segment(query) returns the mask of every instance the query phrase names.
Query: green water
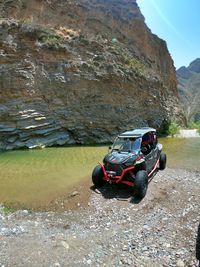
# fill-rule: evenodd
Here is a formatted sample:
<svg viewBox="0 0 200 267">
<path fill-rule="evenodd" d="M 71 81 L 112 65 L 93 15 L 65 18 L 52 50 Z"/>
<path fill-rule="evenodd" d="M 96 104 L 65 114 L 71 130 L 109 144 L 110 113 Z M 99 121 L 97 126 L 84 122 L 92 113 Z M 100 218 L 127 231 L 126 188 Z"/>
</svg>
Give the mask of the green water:
<svg viewBox="0 0 200 267">
<path fill-rule="evenodd" d="M 18 204 L 17 206 L 39 207 L 48 204 L 52 200 L 53 200 L 69 191 L 72 186 L 82 182 L 88 178 L 93 168 L 102 157 L 108 150 L 106 147 L 71 147 L 67 148 L 63 147 L 64 148 L 48 148 L 40 150 L 25 150 L 6 152 L 0 154 L 0 203 Z"/>
<path fill-rule="evenodd" d="M 182 168 L 190 170 L 200 171 L 200 138 L 182 138 L 184 139 L 178 138 L 162 138 L 158 141 L 163 144 L 163 149 L 164 151 L 167 155 L 167 166 L 171 168 Z"/>
<path fill-rule="evenodd" d="M 0 203 L 17 203 L 22 206 L 38 207 L 42 204 L 47 204 L 51 201 L 71 190 L 74 185 L 89 180 L 92 169 L 103 157 L 108 151 L 107 147 L 67 147 L 63 148 L 48 148 L 40 150 L 26 150 L 6 152 L 0 154 Z M 168 167 L 183 168 L 194 170 L 200 170 L 200 138 L 186 139 L 160 139 L 168 158 Z"/>
</svg>

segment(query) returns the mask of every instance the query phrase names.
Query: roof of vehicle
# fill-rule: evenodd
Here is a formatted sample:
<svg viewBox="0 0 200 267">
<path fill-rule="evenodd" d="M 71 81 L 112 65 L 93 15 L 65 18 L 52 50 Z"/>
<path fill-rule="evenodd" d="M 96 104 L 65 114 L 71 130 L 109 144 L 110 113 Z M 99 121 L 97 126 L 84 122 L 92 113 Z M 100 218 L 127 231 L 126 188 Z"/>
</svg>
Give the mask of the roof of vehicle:
<svg viewBox="0 0 200 267">
<path fill-rule="evenodd" d="M 127 131 L 119 135 L 119 137 L 141 137 L 147 133 L 150 132 L 156 132 L 156 129 L 148 127 L 142 127 L 144 128 L 139 128 Z"/>
</svg>

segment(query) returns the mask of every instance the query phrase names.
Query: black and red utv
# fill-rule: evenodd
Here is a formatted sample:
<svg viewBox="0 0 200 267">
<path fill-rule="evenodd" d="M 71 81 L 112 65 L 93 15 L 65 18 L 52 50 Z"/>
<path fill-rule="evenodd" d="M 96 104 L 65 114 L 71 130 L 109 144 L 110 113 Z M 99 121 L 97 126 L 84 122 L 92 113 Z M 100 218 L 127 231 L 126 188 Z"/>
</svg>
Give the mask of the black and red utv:
<svg viewBox="0 0 200 267">
<path fill-rule="evenodd" d="M 121 183 L 133 188 L 134 196 L 137 198 L 143 198 L 146 194 L 149 180 L 155 172 L 159 169 L 164 170 L 166 166 L 166 154 L 162 153 L 162 145 L 158 143 L 157 137 L 155 129 L 147 127 L 127 131 L 119 135 L 115 140 L 113 144 L 110 148 L 110 152 L 105 156 L 102 163 L 95 167 L 92 174 L 92 178 L 93 184 L 97 187 L 103 186 L 106 182 L 119 184 Z"/>
</svg>

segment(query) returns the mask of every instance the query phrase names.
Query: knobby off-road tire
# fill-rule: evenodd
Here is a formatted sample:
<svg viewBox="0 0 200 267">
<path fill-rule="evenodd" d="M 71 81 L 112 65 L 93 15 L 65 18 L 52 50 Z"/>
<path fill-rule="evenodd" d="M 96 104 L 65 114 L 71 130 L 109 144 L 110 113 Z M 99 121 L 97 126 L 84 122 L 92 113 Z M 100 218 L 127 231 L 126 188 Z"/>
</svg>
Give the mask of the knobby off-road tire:
<svg viewBox="0 0 200 267">
<path fill-rule="evenodd" d="M 196 256 L 197 260 L 199 260 L 200 262 L 200 224 L 199 224 L 197 232 L 196 245 Z"/>
<path fill-rule="evenodd" d="M 148 185 L 148 176 L 147 171 L 141 170 L 142 171 L 138 171 L 135 178 L 134 193 L 134 197 L 138 198 L 136 199 L 141 199 L 145 197 L 147 191 Z"/>
<path fill-rule="evenodd" d="M 160 156 L 159 163 L 159 168 L 160 170 L 164 170 L 166 167 L 166 163 L 167 159 L 166 154 L 162 153 Z"/>
<path fill-rule="evenodd" d="M 105 181 L 103 179 L 103 171 L 100 165 L 99 165 L 95 167 L 92 173 L 92 181 L 96 188 L 97 187 L 102 187 L 105 183 Z"/>
</svg>

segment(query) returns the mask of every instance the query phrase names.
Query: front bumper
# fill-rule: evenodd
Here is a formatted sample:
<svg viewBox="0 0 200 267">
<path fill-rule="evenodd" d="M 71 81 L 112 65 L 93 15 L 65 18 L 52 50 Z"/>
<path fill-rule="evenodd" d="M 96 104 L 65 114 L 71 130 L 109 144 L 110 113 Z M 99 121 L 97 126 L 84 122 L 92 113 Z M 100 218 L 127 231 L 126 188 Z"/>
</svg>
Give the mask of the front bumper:
<svg viewBox="0 0 200 267">
<path fill-rule="evenodd" d="M 125 179 L 125 174 L 129 173 L 130 178 L 132 175 L 133 177 L 133 172 L 132 172 L 135 168 L 135 166 L 132 166 L 122 170 L 122 171 L 121 175 L 116 175 L 116 172 L 112 171 L 106 171 L 104 165 L 102 163 L 98 163 L 101 165 L 103 172 L 104 176 L 103 174 L 103 180 L 104 180 L 110 183 L 120 183 L 125 184 L 132 187 L 134 186 L 134 182 L 128 181 Z"/>
<path fill-rule="evenodd" d="M 104 180 L 110 183 L 120 183 L 133 187 L 134 185 L 134 181 L 129 181 L 128 182 L 127 177 L 125 177 L 125 176 L 127 173 L 129 178 L 130 177 L 134 180 L 134 172 L 135 166 L 132 166 L 122 170 L 122 171 L 121 175 L 116 175 L 116 172 L 112 171 L 108 171 L 106 170 L 104 165 L 103 164 L 99 162 L 99 163 L 101 166 L 103 173 L 103 180 Z M 159 164 L 159 159 L 158 159 L 155 164 L 153 168 L 148 174 L 148 178 L 150 179 L 150 178 L 153 174 L 158 168 Z"/>
</svg>

